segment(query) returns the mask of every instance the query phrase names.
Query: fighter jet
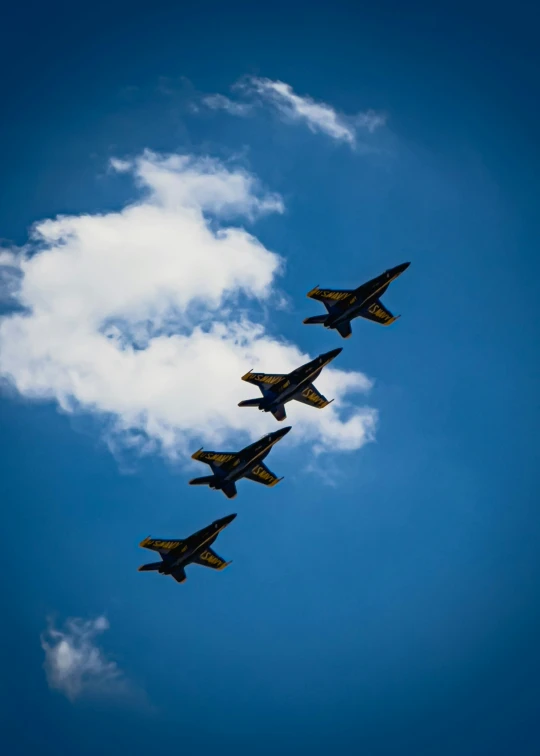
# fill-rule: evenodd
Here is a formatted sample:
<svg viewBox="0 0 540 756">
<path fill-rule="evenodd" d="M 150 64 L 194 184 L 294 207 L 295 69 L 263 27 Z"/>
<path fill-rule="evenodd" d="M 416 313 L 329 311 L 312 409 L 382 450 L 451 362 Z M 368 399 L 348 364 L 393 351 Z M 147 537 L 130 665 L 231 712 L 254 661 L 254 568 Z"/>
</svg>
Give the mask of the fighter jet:
<svg viewBox="0 0 540 756">
<path fill-rule="evenodd" d="M 196 564 L 218 570 L 222 570 L 232 562 L 226 562 L 213 551 L 211 547 L 220 532 L 236 518 L 237 514 L 231 514 L 214 522 L 210 525 L 184 539 L 155 539 L 148 537 L 138 544 L 142 547 L 158 552 L 162 561 L 146 564 L 139 567 L 139 571 L 156 571 L 163 574 L 172 576 L 177 582 L 182 583 L 186 581 L 185 567 L 189 564 Z"/>
<path fill-rule="evenodd" d="M 332 400 L 328 401 L 313 385 L 313 381 L 318 378 L 323 368 L 339 355 L 343 348 L 337 348 L 318 357 L 287 374 L 276 374 L 254 373 L 251 370 L 242 377 L 243 380 L 258 386 L 264 398 L 249 399 L 240 402 L 238 406 L 243 407 L 256 407 L 262 411 L 271 412 L 278 421 L 286 419 L 285 403 L 293 399 L 305 404 L 321 409 L 327 406 Z"/>
<path fill-rule="evenodd" d="M 343 338 L 348 338 L 352 335 L 351 320 L 359 316 L 386 326 L 394 322 L 399 316 L 395 317 L 381 303 L 380 298 L 386 291 L 390 283 L 400 275 L 409 267 L 410 263 L 406 262 L 388 270 L 379 276 L 353 290 L 322 289 L 317 286 L 307 294 L 308 298 L 314 299 L 322 302 L 328 311 L 326 315 L 314 316 L 304 319 L 303 324 L 322 324 L 325 328 L 337 330 Z"/>
<path fill-rule="evenodd" d="M 243 477 L 270 487 L 280 482 L 283 478 L 278 478 L 261 462 L 268 454 L 272 447 L 276 443 L 291 430 L 290 426 L 265 436 L 238 452 L 225 452 L 205 451 L 201 448 L 193 454 L 191 458 L 206 463 L 211 467 L 213 475 L 196 478 L 189 481 L 189 485 L 207 485 L 213 489 L 222 490 L 227 497 L 232 499 L 237 495 L 236 482 Z"/>
</svg>

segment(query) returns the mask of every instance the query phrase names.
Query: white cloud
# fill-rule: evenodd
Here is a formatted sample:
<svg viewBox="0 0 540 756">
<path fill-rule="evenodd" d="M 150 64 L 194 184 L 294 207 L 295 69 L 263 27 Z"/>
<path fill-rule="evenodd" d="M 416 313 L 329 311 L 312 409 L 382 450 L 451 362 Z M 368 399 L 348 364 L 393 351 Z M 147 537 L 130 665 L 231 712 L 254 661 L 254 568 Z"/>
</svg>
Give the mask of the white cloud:
<svg viewBox="0 0 540 756">
<path fill-rule="evenodd" d="M 386 115 L 372 110 L 367 111 L 351 117 L 354 124 L 359 128 L 363 128 L 372 133 L 378 128 L 383 127 L 386 123 Z"/>
<path fill-rule="evenodd" d="M 262 326 L 251 319 L 246 309 L 249 302 L 281 300 L 274 287 L 284 261 L 244 228 L 229 224 L 234 219 L 254 220 L 262 214 L 284 212 L 281 197 L 264 191 L 255 177 L 242 170 L 228 169 L 218 161 L 179 155 L 161 156 L 147 152 L 131 161 L 113 161 L 114 169 L 130 173 L 142 192 L 139 201 L 119 211 L 97 215 L 61 216 L 35 224 L 28 246 L 16 257 L 21 277 L 15 298 L 24 309 L 0 320 L 0 371 L 25 397 L 54 400 L 66 411 L 92 411 L 107 419 L 110 442 L 177 457 L 192 451 L 198 445 L 221 444 L 239 433 L 251 438 L 278 427 L 274 419 L 255 410 L 237 407 L 239 400 L 257 395 L 257 390 L 239 379 L 250 367 L 268 372 L 288 371 L 310 358 L 297 347 L 269 335 Z M 347 404 L 348 392 L 369 390 L 370 382 L 362 373 L 327 369 L 316 384 L 334 403 L 320 411 L 291 402 L 287 408 L 294 428 L 286 443 L 302 441 L 330 449 L 356 449 L 373 437 L 377 411 Z"/>
<path fill-rule="evenodd" d="M 15 251 L 4 249 L 0 249 L 0 303 L 13 304 L 18 291 L 21 277 L 20 262 L 20 257 Z"/>
<path fill-rule="evenodd" d="M 205 95 L 200 101 L 210 109 L 215 110 L 224 110 L 230 114 L 243 117 L 251 114 L 253 110 L 253 106 L 248 103 L 242 103 L 236 102 L 225 96 L 220 94 Z"/>
<path fill-rule="evenodd" d="M 41 637 L 41 645 L 46 654 L 44 666 L 49 687 L 61 692 L 71 701 L 86 696 L 119 696 L 132 695 L 135 690 L 129 683 L 116 663 L 108 659 L 104 652 L 95 643 L 95 638 L 109 628 L 108 620 L 102 615 L 94 619 L 85 621 L 79 618 L 72 618 L 67 621 L 63 630 L 58 630 L 50 620 L 48 627 Z"/>
<path fill-rule="evenodd" d="M 384 124 L 386 120 L 384 115 L 371 110 L 352 116 L 341 115 L 332 107 L 326 103 L 318 102 L 308 96 L 300 96 L 296 94 L 290 85 L 281 81 L 274 81 L 266 78 L 248 77 L 238 83 L 235 88 L 248 93 L 254 93 L 274 105 L 285 118 L 294 121 L 304 121 L 311 131 L 324 133 L 336 140 L 347 143 L 353 147 L 356 143 L 358 129 L 364 129 L 371 133 Z"/>
<path fill-rule="evenodd" d="M 128 161 L 115 158 L 110 158 L 110 166 L 112 170 L 118 173 L 127 173 L 131 167 L 131 163 Z"/>
</svg>

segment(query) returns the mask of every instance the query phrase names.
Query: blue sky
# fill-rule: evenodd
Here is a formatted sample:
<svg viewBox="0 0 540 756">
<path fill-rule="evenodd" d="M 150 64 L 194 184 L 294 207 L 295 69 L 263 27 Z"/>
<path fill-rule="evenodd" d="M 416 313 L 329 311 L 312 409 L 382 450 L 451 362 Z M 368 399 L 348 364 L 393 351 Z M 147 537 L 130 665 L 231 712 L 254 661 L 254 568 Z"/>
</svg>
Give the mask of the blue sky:
<svg viewBox="0 0 540 756">
<path fill-rule="evenodd" d="M 538 753 L 540 521 L 537 504 L 538 338 L 535 306 L 538 284 L 538 61 L 532 13 L 464 6 L 323 4 L 308 6 L 201 3 L 199 8 L 99 2 L 69 15 L 61 5 L 8 11 L 2 49 L 0 146 L 3 321 L 0 326 L 3 547 L 3 739 L 11 754 L 104 753 L 207 749 L 221 754 L 322 753 L 493 755 Z M 292 431 L 272 452 L 267 464 L 286 479 L 272 490 L 241 481 L 236 501 L 186 482 L 204 470 L 185 461 L 197 447 L 235 448 L 278 424 L 235 403 L 256 394 L 239 377 L 251 367 L 277 372 L 338 345 L 345 348 L 319 385 L 335 403 L 321 412 L 290 408 Z M 407 259 L 412 266 L 386 293 L 384 303 L 403 318 L 387 329 L 356 320 L 350 341 L 301 320 L 322 310 L 304 296 L 313 286 L 352 287 Z M 216 543 L 216 552 L 234 563 L 221 574 L 193 566 L 184 585 L 136 570 L 148 557 L 137 545 L 146 536 L 181 537 L 234 510 L 239 516 Z M 217 94 L 245 107 L 238 115 L 209 105 L 205 98 Z M 267 82 L 284 82 L 301 102 L 282 97 Z M 206 304 L 194 299 L 203 279 Z M 385 125 L 357 115 L 385 115 Z M 42 239 L 27 242 L 36 222 Z"/>
</svg>

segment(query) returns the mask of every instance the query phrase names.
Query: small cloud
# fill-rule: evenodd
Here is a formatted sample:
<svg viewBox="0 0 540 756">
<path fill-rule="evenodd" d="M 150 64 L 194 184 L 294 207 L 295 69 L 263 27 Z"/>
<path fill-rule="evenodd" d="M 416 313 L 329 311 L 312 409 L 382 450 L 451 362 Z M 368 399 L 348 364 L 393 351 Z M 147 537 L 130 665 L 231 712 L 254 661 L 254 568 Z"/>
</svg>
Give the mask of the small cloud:
<svg viewBox="0 0 540 756">
<path fill-rule="evenodd" d="M 379 114 L 372 110 L 352 116 L 340 114 L 331 106 L 326 103 L 316 101 L 308 95 L 302 96 L 296 94 L 290 85 L 281 81 L 274 81 L 267 78 L 248 77 L 235 84 L 233 88 L 248 95 L 255 95 L 274 106 L 283 118 L 292 121 L 303 121 L 312 132 L 323 133 L 335 140 L 347 143 L 352 147 L 356 146 L 357 133 L 358 129 L 364 129 L 371 133 L 385 124 L 386 118 L 384 114 Z"/>
<path fill-rule="evenodd" d="M 353 117 L 353 121 L 357 127 L 364 128 L 372 134 L 376 129 L 385 125 L 387 119 L 386 114 L 377 112 L 372 110 L 368 110 Z"/>
<path fill-rule="evenodd" d="M 320 465 L 320 459 L 318 459 L 316 463 L 310 462 L 303 468 L 304 474 L 319 478 L 323 484 L 332 488 L 337 488 L 340 478 L 343 478 L 343 474 L 338 472 L 335 468 L 329 470 Z"/>
<path fill-rule="evenodd" d="M 102 649 L 96 645 L 96 637 L 109 628 L 109 623 L 105 616 L 100 616 L 86 621 L 80 618 L 68 619 L 63 630 L 57 629 L 50 619 L 47 630 L 41 635 L 41 645 L 46 654 L 44 666 L 49 687 L 62 693 L 71 701 L 84 697 L 117 697 L 139 698 L 142 692 L 135 689 L 129 682 L 116 662 L 110 660 Z"/>
<path fill-rule="evenodd" d="M 354 144 L 355 136 L 354 127 L 345 124 L 332 107 L 324 103 L 318 103 L 308 96 L 301 97 L 294 93 L 290 85 L 280 81 L 272 81 L 268 79 L 254 77 L 248 80 L 247 86 L 252 88 L 261 96 L 269 101 L 279 110 L 281 114 L 293 120 L 304 120 L 310 130 L 325 133 L 332 138 Z"/>
<path fill-rule="evenodd" d="M 253 112 L 253 105 L 248 103 L 242 103 L 236 102 L 225 96 L 220 94 L 212 94 L 202 98 L 201 101 L 205 106 L 212 110 L 224 110 L 232 115 L 243 117 L 248 116 Z"/>
<path fill-rule="evenodd" d="M 115 171 L 119 173 L 126 173 L 131 170 L 132 164 L 128 161 L 112 157 L 109 162 L 111 168 Z"/>
</svg>

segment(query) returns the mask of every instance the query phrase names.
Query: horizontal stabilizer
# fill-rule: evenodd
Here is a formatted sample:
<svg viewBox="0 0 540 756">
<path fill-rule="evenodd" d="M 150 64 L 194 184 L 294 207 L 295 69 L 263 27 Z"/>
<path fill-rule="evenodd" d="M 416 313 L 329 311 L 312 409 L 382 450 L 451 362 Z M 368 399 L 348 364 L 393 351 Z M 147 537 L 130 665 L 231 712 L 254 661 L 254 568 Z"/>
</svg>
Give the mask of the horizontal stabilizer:
<svg viewBox="0 0 540 756">
<path fill-rule="evenodd" d="M 189 481 L 189 485 L 193 485 L 197 486 L 204 485 L 210 485 L 215 482 L 215 478 L 214 474 L 209 476 L 205 476 L 192 479 Z"/>
<path fill-rule="evenodd" d="M 327 317 L 327 315 L 320 315 L 316 316 L 312 316 L 307 318 L 303 320 L 303 324 L 325 324 Z"/>
<path fill-rule="evenodd" d="M 237 490 L 234 482 L 228 481 L 221 483 L 219 478 L 213 475 L 196 478 L 191 480 L 190 479 L 189 484 L 197 486 L 204 485 L 208 485 L 214 489 L 222 490 L 225 495 L 230 499 L 234 498 L 237 494 Z"/>
<path fill-rule="evenodd" d="M 155 571 L 159 570 L 162 566 L 164 562 L 154 562 L 156 563 L 152 563 L 141 565 L 138 569 L 138 571 Z"/>
<path fill-rule="evenodd" d="M 261 402 L 261 399 L 257 398 L 253 399 L 250 399 L 239 402 L 238 406 L 241 407 L 259 407 Z"/>
</svg>

